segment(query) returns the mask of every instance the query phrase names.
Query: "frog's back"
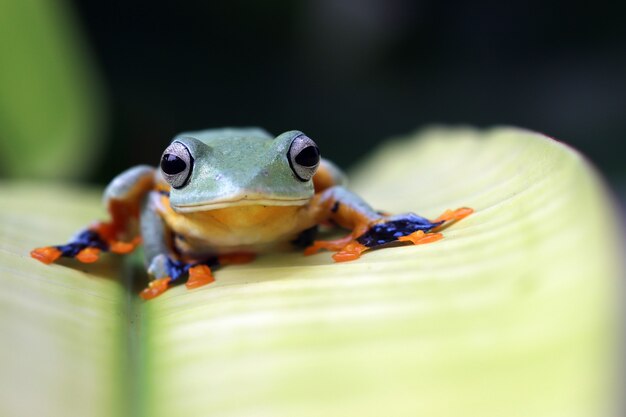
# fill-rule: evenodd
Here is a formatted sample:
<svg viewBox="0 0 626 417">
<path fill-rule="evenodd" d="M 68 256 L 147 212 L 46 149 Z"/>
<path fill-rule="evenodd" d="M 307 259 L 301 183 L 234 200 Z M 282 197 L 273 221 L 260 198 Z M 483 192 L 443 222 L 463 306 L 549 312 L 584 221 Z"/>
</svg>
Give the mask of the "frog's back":
<svg viewBox="0 0 626 417">
<path fill-rule="evenodd" d="M 265 130 L 257 127 L 250 127 L 246 128 L 228 128 L 210 129 L 198 131 L 183 132 L 177 136 L 188 136 L 199 140 L 206 144 L 213 144 L 217 142 L 234 139 L 234 138 L 241 139 L 243 138 L 251 140 L 257 139 L 260 140 L 272 140 L 274 137 Z"/>
</svg>

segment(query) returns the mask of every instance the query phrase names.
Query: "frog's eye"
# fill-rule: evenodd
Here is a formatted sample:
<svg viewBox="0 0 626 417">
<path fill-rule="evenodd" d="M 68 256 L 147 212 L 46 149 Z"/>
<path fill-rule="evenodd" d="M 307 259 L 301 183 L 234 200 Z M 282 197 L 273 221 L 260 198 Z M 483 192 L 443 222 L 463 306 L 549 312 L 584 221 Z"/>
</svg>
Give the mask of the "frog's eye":
<svg viewBox="0 0 626 417">
<path fill-rule="evenodd" d="M 316 171 L 320 161 L 320 154 L 319 149 L 313 140 L 304 135 L 300 135 L 293 140 L 288 152 L 288 159 L 291 168 L 300 181 L 308 181 L 312 178 Z"/>
<path fill-rule="evenodd" d="M 164 151 L 160 165 L 163 177 L 173 188 L 181 188 L 187 183 L 191 173 L 193 164 L 193 159 L 187 147 L 179 142 L 174 142 Z"/>
</svg>

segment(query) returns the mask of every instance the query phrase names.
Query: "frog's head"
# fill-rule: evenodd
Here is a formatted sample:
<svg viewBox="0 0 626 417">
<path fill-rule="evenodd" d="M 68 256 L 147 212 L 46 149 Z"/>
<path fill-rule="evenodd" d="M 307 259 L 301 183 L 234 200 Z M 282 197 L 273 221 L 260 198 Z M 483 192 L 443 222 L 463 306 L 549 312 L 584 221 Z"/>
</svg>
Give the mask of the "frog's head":
<svg viewBox="0 0 626 417">
<path fill-rule="evenodd" d="M 176 212 L 193 212 L 245 205 L 306 205 L 314 193 L 313 178 L 320 161 L 320 152 L 315 142 L 299 131 L 290 131 L 273 138 L 261 130 L 242 130 L 226 129 L 217 131 L 205 131 L 181 134 L 174 138 L 163 154 L 160 166 L 160 175 L 171 185 L 170 204 Z"/>
</svg>

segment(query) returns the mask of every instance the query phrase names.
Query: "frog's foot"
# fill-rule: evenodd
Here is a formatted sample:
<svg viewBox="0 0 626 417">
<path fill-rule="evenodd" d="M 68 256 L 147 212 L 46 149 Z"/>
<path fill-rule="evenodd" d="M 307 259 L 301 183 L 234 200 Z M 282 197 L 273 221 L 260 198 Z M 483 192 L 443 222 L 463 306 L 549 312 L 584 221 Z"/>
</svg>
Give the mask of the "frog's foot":
<svg viewBox="0 0 626 417">
<path fill-rule="evenodd" d="M 125 254 L 133 251 L 141 242 L 141 238 L 137 237 L 129 242 L 120 241 L 110 237 L 109 231 L 107 230 L 108 224 L 104 223 L 99 223 L 93 227 L 85 230 L 76 235 L 70 242 L 64 245 L 52 246 L 37 248 L 31 251 L 30 256 L 46 264 L 53 263 L 61 257 L 65 257 L 74 258 L 83 263 L 92 263 L 97 261 L 101 252 L 111 252 L 119 254 Z"/>
<path fill-rule="evenodd" d="M 202 263 L 198 263 L 189 265 L 188 270 L 189 277 L 185 285 L 188 289 L 192 289 L 209 284 L 215 281 L 215 279 L 212 274 L 211 266 L 221 265 L 219 266 L 228 265 L 246 264 L 253 261 L 256 257 L 255 253 L 243 252 L 239 253 L 235 253 L 219 255 L 217 258 L 212 258 Z"/>
<path fill-rule="evenodd" d="M 305 249 L 304 254 L 307 256 L 312 255 L 323 249 L 338 252 L 333 255 L 333 259 L 338 262 L 348 261 L 350 260 L 357 259 L 363 251 L 367 250 L 368 248 L 356 242 L 352 234 L 345 236 L 345 237 L 333 240 L 324 241 L 322 240 L 315 241 Z"/>
<path fill-rule="evenodd" d="M 127 254 L 132 252 L 135 248 L 141 244 L 141 238 L 142 237 L 138 236 L 129 242 L 122 241 L 118 240 L 113 240 L 108 242 L 109 244 L 109 251 L 116 254 Z"/>
<path fill-rule="evenodd" d="M 390 217 L 383 222 L 374 225 L 364 234 L 356 240 L 369 248 L 373 248 L 385 245 L 394 242 L 409 242 L 415 245 L 418 245 L 435 242 L 443 238 L 443 235 L 439 231 L 460 220 L 472 214 L 474 210 L 470 208 L 465 207 L 454 210 L 447 210 L 434 221 L 429 220 L 411 213 Z"/>
<path fill-rule="evenodd" d="M 435 242 L 443 238 L 442 234 L 437 231 L 471 214 L 474 210 L 467 208 L 462 208 L 455 210 L 448 210 L 436 219 L 432 221 L 412 213 L 390 216 L 370 226 L 362 233 L 353 238 L 354 233 L 341 239 L 330 241 L 316 241 L 304 251 L 307 255 L 315 253 L 322 249 L 334 251 L 333 259 L 337 262 L 351 261 L 359 258 L 362 253 L 370 249 L 375 249 L 391 244 L 408 242 L 417 245 Z"/>
<path fill-rule="evenodd" d="M 337 262 L 351 261 L 359 258 L 363 252 L 372 249 L 378 248 L 398 241 L 402 242 L 404 237 L 408 236 L 412 236 L 421 243 L 427 243 L 427 241 L 434 241 L 435 236 L 427 232 L 444 223 L 442 222 L 433 222 L 412 213 L 388 217 L 372 225 L 355 239 L 349 242 L 336 253 L 333 255 L 333 259 Z"/>
<path fill-rule="evenodd" d="M 387 217 L 381 222 L 374 224 L 364 233 L 357 238 L 356 241 L 368 248 L 376 248 L 396 242 L 408 241 L 415 242 L 420 241 L 425 238 L 431 241 L 435 238 L 429 232 L 435 228 L 443 224 L 444 220 L 431 221 L 423 217 L 410 213 Z"/>
<path fill-rule="evenodd" d="M 169 287 L 171 281 L 171 277 L 166 277 L 157 279 L 151 281 L 148 286 L 140 293 L 140 297 L 145 300 L 149 300 L 156 297 L 166 291 Z"/>
<path fill-rule="evenodd" d="M 415 245 L 430 243 L 437 241 L 443 238 L 443 235 L 440 233 L 426 233 L 421 230 L 419 230 L 408 235 L 399 237 L 397 240 L 401 242 L 410 242 Z"/>
<path fill-rule="evenodd" d="M 354 260 L 359 258 L 363 252 L 369 249 L 368 247 L 360 243 L 356 240 L 352 240 L 334 254 L 333 253 L 332 258 L 337 262 L 344 262 Z"/>
<path fill-rule="evenodd" d="M 81 262 L 86 263 L 91 263 L 98 260 L 100 252 L 109 250 L 109 246 L 100 236 L 97 232 L 87 229 L 76 236 L 67 244 L 63 245 L 38 248 L 31 251 L 31 257 L 47 264 L 54 262 L 61 257 L 66 257 L 75 258 Z"/>
<path fill-rule="evenodd" d="M 460 220 L 472 214 L 474 210 L 470 208 L 465 207 L 454 210 L 447 210 L 434 221 L 430 221 L 424 218 L 411 213 L 388 218 L 385 222 L 374 225 L 368 232 L 358 238 L 358 241 L 364 244 L 369 248 L 380 246 L 397 241 L 400 242 L 409 242 L 415 245 L 425 244 L 435 242 L 443 238 L 443 235 L 439 231 Z"/>
<path fill-rule="evenodd" d="M 54 246 L 50 246 L 46 247 L 42 247 L 34 249 L 30 253 L 31 257 L 45 264 L 50 264 L 54 262 L 59 259 L 62 255 L 61 250 Z"/>
<path fill-rule="evenodd" d="M 210 268 L 206 265 L 201 264 L 189 268 L 189 277 L 185 285 L 188 289 L 192 289 L 209 284 L 215 281 Z"/>
<path fill-rule="evenodd" d="M 188 262 L 173 259 L 164 255 L 159 255 L 153 259 L 148 271 L 148 273 L 158 278 L 150 282 L 148 286 L 140 293 L 140 297 L 146 300 L 154 298 L 166 291 L 173 284 L 179 283 L 185 275 L 189 275 L 185 286 L 189 289 L 197 288 L 204 285 L 209 284 L 215 280 L 211 271 L 211 266 L 217 265 L 217 258 L 210 258 L 203 262 Z"/>
</svg>

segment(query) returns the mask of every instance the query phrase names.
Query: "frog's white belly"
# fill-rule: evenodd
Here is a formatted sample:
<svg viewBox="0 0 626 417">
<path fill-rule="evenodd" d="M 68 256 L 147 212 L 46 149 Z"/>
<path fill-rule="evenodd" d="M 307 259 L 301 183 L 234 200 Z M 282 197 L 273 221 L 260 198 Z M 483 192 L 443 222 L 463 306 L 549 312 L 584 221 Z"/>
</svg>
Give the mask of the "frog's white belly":
<svg viewBox="0 0 626 417">
<path fill-rule="evenodd" d="M 249 205 L 198 212 L 184 213 L 176 213 L 168 207 L 162 214 L 167 224 L 174 233 L 174 244 L 181 253 L 191 256 L 244 252 L 260 253 L 289 247 L 288 243 L 294 240 L 302 231 L 314 226 L 314 221 L 311 217 L 306 206 L 273 206 Z"/>
</svg>

